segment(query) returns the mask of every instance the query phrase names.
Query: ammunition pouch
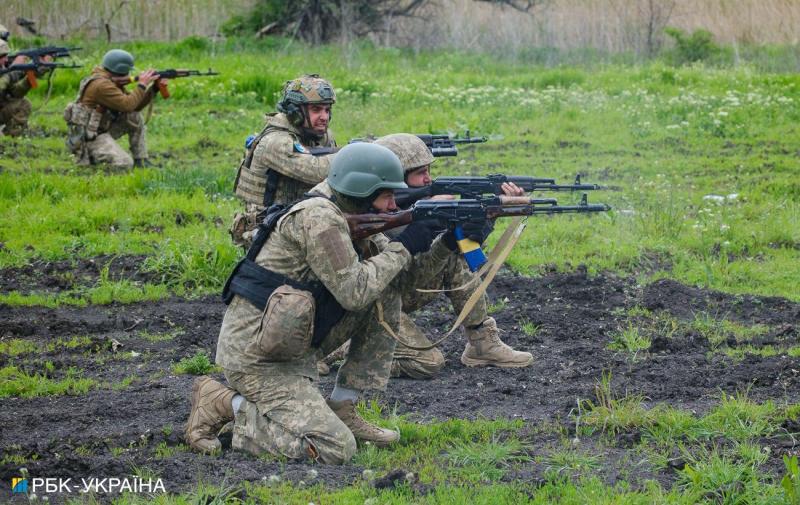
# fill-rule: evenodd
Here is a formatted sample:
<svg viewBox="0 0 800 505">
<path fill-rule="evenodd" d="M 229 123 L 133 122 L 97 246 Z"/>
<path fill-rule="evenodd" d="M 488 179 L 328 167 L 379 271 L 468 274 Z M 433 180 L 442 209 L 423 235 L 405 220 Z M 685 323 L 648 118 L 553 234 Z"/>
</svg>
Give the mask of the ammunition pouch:
<svg viewBox="0 0 800 505">
<path fill-rule="evenodd" d="M 247 253 L 246 257 L 240 260 L 227 280 L 223 290 L 222 297 L 227 306 L 235 295 L 242 296 L 260 310 L 264 311 L 270 298 L 275 290 L 284 286 L 288 286 L 297 290 L 309 292 L 314 299 L 313 332 L 310 344 L 314 347 L 319 347 L 323 340 L 344 315 L 345 310 L 325 286 L 320 282 L 299 282 L 258 265 L 255 260 L 269 236 L 276 226 L 279 219 L 291 209 L 292 205 L 275 205 L 266 210 L 266 215 L 258 226 L 258 231 Z"/>
</svg>

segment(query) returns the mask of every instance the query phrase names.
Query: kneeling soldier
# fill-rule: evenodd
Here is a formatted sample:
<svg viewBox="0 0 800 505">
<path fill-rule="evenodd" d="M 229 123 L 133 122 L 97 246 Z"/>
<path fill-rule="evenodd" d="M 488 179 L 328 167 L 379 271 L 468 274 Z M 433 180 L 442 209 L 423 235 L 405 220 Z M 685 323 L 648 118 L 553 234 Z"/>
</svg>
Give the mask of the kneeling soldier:
<svg viewBox="0 0 800 505">
<path fill-rule="evenodd" d="M 33 88 L 24 71 L 11 71 L 0 76 L 0 135 L 17 136 L 22 135 L 27 128 L 29 117 L 32 111 L 31 102 L 24 97 Z M 27 57 L 19 56 L 12 62 L 7 61 L 11 49 L 5 39 L 0 38 L 0 68 L 5 68 L 13 64 L 22 64 L 27 62 Z M 40 68 L 35 77 L 42 77 L 51 70 Z M 48 62 L 51 58 L 45 57 L 43 61 Z M 6 29 L 0 25 L 0 30 Z"/>
<path fill-rule="evenodd" d="M 139 83 L 131 93 L 124 86 L 133 80 L 129 75 L 134 66 L 134 57 L 126 51 L 115 49 L 106 53 L 100 66 L 94 68 L 90 76 L 82 80 L 76 100 L 68 105 L 63 114 L 69 128 L 69 133 L 66 144 L 81 165 L 106 164 L 122 168 L 148 165 L 145 138 L 146 127 L 140 112 L 150 103 L 159 87 L 153 85 L 160 79 L 152 68 L 140 74 L 135 80 Z M 127 153 L 115 140 L 128 134 L 131 154 Z"/>
<path fill-rule="evenodd" d="M 344 213 L 363 213 L 395 209 L 393 189 L 405 188 L 401 161 L 386 147 L 365 143 L 347 146 L 334 157 L 328 177 L 295 205 L 271 207 L 250 249 L 229 278 L 224 295 L 229 304 L 223 320 L 217 346 L 216 363 L 223 368 L 230 388 L 207 377 L 195 381 L 191 398 L 192 408 L 184 437 L 192 448 L 209 452 L 221 447 L 216 435 L 223 424 L 235 417 L 233 447 L 258 455 L 264 453 L 295 459 L 309 458 L 332 464 L 345 463 L 355 454 L 357 438 L 383 446 L 398 440 L 400 434 L 368 423 L 357 414 L 355 406 L 363 389 L 384 389 L 389 379 L 395 341 L 385 327 L 398 328 L 402 300 L 395 279 L 413 268 L 414 255 L 438 257 L 448 252 L 441 239 L 433 241 L 435 233 L 427 223 L 414 223 L 392 241 L 380 234 L 352 242 Z M 351 343 L 328 402 L 313 383 L 317 378 L 316 361 L 349 339 Z"/>
</svg>

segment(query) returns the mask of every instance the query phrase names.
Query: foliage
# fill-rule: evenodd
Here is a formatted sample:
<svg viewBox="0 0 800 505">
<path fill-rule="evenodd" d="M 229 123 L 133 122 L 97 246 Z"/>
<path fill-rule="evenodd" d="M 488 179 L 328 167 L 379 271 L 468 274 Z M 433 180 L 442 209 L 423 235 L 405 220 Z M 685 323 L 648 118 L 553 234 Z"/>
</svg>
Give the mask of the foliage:
<svg viewBox="0 0 800 505">
<path fill-rule="evenodd" d="M 674 63 L 679 65 L 707 60 L 719 53 L 720 49 L 715 43 L 711 32 L 703 29 L 694 30 L 691 35 L 687 35 L 683 30 L 672 27 L 667 27 L 664 32 L 675 41 L 675 46 L 674 50 L 671 54 Z"/>
<path fill-rule="evenodd" d="M 181 359 L 179 362 L 173 365 L 173 372 L 177 374 L 204 375 L 219 370 L 210 360 L 207 354 L 203 351 L 198 351 L 194 356 Z"/>
</svg>

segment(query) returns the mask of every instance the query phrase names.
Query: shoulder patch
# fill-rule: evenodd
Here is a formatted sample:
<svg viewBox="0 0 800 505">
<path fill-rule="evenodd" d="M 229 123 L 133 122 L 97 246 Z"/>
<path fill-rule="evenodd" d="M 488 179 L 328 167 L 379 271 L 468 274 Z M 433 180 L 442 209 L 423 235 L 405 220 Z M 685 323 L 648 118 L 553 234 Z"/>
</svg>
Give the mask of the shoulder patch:
<svg viewBox="0 0 800 505">
<path fill-rule="evenodd" d="M 310 150 L 309 152 L 303 145 L 298 142 L 294 142 L 293 146 L 295 152 L 306 154 L 310 154 Z"/>
</svg>

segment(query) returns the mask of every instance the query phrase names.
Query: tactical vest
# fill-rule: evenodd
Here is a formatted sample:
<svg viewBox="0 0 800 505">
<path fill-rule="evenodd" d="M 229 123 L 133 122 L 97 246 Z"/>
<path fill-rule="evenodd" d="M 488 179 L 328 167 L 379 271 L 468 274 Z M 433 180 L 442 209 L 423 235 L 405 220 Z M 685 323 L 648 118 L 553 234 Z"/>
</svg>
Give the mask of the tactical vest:
<svg viewBox="0 0 800 505">
<path fill-rule="evenodd" d="M 268 124 L 253 140 L 247 149 L 245 157 L 240 164 L 234 186 L 234 192 L 246 202 L 253 204 L 265 209 L 276 203 L 280 204 L 293 201 L 299 198 L 314 186 L 282 174 L 269 168 L 263 173 L 258 172 L 251 169 L 252 162 L 256 148 L 263 138 L 268 134 L 279 131 L 287 131 L 295 138 L 295 142 L 300 142 L 295 133 L 280 127 Z M 281 190 L 281 197 L 284 201 L 276 201 L 276 196 L 279 186 Z"/>
<path fill-rule="evenodd" d="M 97 136 L 106 111 L 105 107 L 99 106 L 93 109 L 82 103 L 81 101 L 89 84 L 99 79 L 106 78 L 102 75 L 92 74 L 81 81 L 76 99 L 67 105 L 64 111 L 64 118 L 70 127 L 77 127 L 84 140 L 94 140 Z"/>
<path fill-rule="evenodd" d="M 331 330 L 341 319 L 346 312 L 322 282 L 300 282 L 260 266 L 254 262 L 280 218 L 287 214 L 295 204 L 303 200 L 299 200 L 290 204 L 276 204 L 266 210 L 266 215 L 259 223 L 258 231 L 251 246 L 248 251 L 246 257 L 240 260 L 227 280 L 221 297 L 227 306 L 235 295 L 242 296 L 260 310 L 265 310 L 269 298 L 273 291 L 283 285 L 289 285 L 297 289 L 310 292 L 315 300 L 314 331 L 311 343 L 313 347 L 318 347 Z M 303 199 L 314 197 L 324 197 L 320 195 L 306 194 Z"/>
</svg>

